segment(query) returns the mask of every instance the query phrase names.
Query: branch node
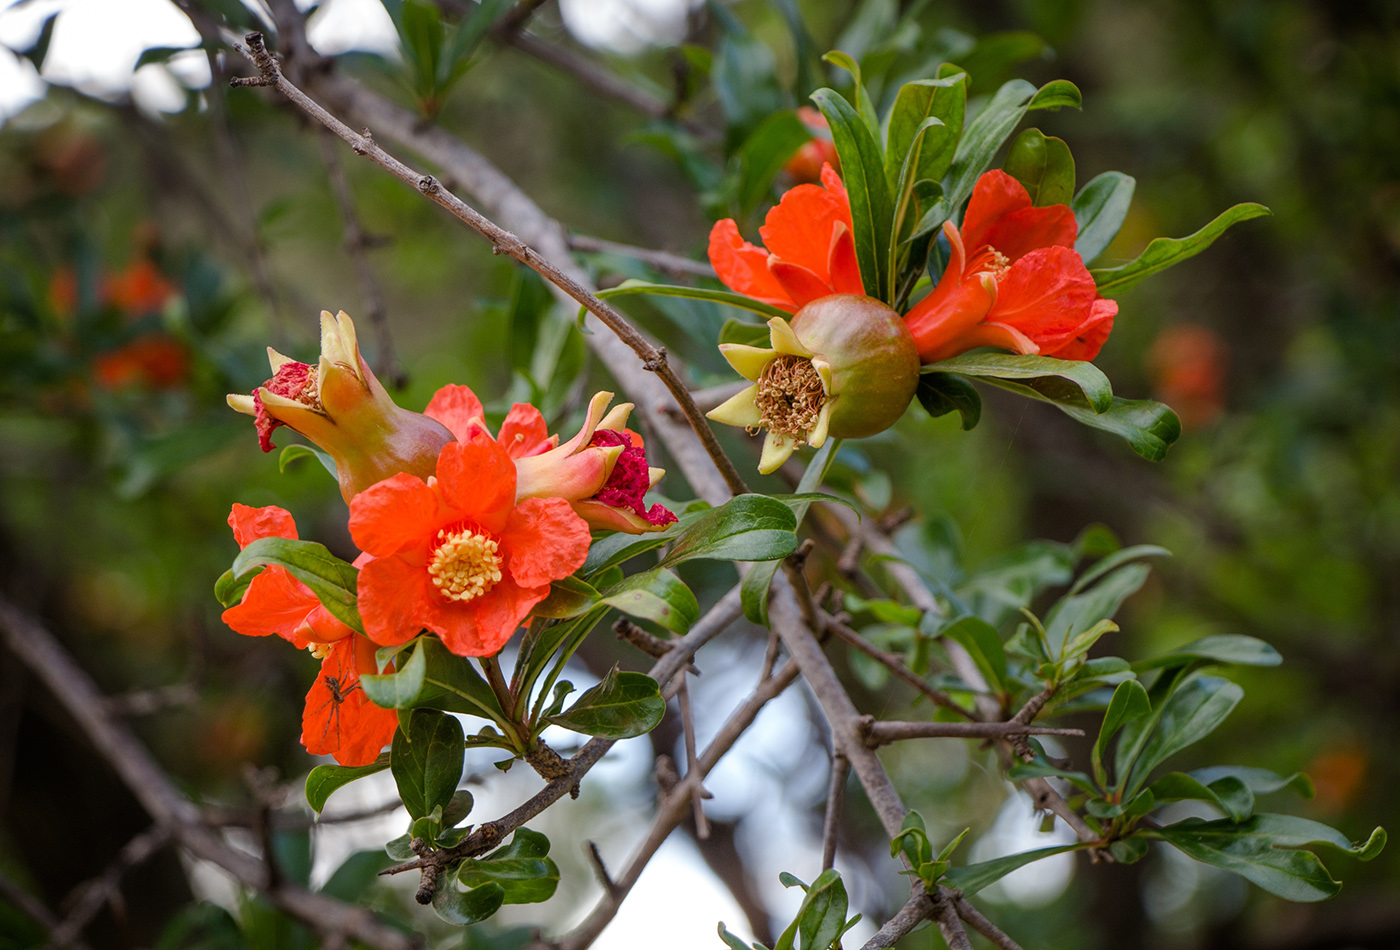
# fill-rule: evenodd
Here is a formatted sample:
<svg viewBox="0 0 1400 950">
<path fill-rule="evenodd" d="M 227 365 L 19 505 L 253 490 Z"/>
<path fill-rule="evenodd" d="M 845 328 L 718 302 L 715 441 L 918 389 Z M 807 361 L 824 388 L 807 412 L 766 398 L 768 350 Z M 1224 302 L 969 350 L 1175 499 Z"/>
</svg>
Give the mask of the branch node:
<svg viewBox="0 0 1400 950">
<path fill-rule="evenodd" d="M 416 186 L 420 192 L 426 195 L 432 194 L 440 187 L 438 182 L 434 176 L 430 175 L 423 175 L 419 177 Z"/>
<path fill-rule="evenodd" d="M 655 355 L 643 361 L 643 368 L 648 371 L 656 373 L 661 373 L 667 368 L 667 352 L 665 347 L 658 347 L 655 351 Z"/>
<path fill-rule="evenodd" d="M 421 905 L 427 905 L 432 902 L 436 889 L 439 872 L 438 865 L 424 865 L 421 870 L 422 874 L 418 888 L 415 894 L 415 901 Z"/>
</svg>

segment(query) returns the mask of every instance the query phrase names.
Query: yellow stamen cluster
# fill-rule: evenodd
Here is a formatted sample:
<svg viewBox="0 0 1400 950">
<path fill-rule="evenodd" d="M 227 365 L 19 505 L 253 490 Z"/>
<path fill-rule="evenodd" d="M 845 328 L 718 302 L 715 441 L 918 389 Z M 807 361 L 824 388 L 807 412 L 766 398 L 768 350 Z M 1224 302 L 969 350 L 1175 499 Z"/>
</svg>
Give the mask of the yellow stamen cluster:
<svg viewBox="0 0 1400 950">
<path fill-rule="evenodd" d="M 307 649 L 317 660 L 323 660 L 331 653 L 333 645 L 328 643 L 313 642 L 307 645 Z"/>
<path fill-rule="evenodd" d="M 456 531 L 440 530 L 437 536 L 438 543 L 427 568 L 440 594 L 451 601 L 467 602 L 488 592 L 502 577 L 502 559 L 498 552 L 498 541 L 464 528 Z"/>
<path fill-rule="evenodd" d="M 820 411 L 827 398 L 821 378 L 810 359 L 793 355 L 784 354 L 770 361 L 764 368 L 759 378 L 754 403 L 760 414 L 761 426 L 771 431 L 804 439 L 817 422 Z"/>
</svg>

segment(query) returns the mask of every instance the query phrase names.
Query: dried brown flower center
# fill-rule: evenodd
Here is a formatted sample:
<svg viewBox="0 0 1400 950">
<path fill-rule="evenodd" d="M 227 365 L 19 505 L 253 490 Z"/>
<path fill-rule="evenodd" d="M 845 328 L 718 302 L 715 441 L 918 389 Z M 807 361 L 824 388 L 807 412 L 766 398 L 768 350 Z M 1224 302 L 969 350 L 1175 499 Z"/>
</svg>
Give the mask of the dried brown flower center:
<svg viewBox="0 0 1400 950">
<path fill-rule="evenodd" d="M 817 422 L 819 413 L 827 398 L 821 378 L 810 359 L 786 354 L 776 357 L 767 364 L 760 375 L 754 402 L 760 414 L 760 426 L 772 432 L 804 439 Z"/>
</svg>

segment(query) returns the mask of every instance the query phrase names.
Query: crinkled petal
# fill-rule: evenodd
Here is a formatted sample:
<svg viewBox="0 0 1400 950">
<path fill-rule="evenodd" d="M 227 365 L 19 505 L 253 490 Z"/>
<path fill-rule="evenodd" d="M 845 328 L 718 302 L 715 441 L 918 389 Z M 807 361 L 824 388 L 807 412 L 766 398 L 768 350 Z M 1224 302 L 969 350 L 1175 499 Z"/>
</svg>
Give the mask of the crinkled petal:
<svg viewBox="0 0 1400 950">
<path fill-rule="evenodd" d="M 1068 340 L 1090 317 L 1097 291 L 1094 281 L 1077 253 L 1068 248 L 1057 246 L 1032 251 L 1013 265 L 997 284 L 997 299 L 985 320 L 1011 326 L 1035 342 L 1044 351 L 1046 342 L 1056 345 Z"/>
<path fill-rule="evenodd" d="M 497 535 L 504 555 L 506 569 L 518 585 L 529 588 L 544 585 L 570 575 L 584 564 L 590 542 L 590 533 L 587 525 L 562 498 L 530 498 L 515 506 L 504 531 Z"/>
<path fill-rule="evenodd" d="M 468 441 L 475 432 L 483 432 L 490 438 L 490 432 L 486 425 L 484 409 L 479 399 L 468 386 L 452 384 L 442 387 L 435 393 L 424 410 L 424 414 L 446 426 L 458 441 Z"/>
<path fill-rule="evenodd" d="M 397 713 L 377 706 L 370 702 L 360 686 L 357 659 L 363 636 L 336 643 L 323 662 L 316 681 L 308 692 L 304 709 L 302 743 L 311 754 L 330 754 L 343 766 L 369 765 L 391 740 L 398 723 Z"/>
<path fill-rule="evenodd" d="M 438 634 L 450 651 L 460 656 L 490 656 L 499 652 L 528 615 L 530 610 L 548 595 L 550 588 L 547 584 L 531 588 L 520 587 L 507 574 L 484 595 L 463 604 L 436 597 L 426 604 L 423 614 L 424 626 Z"/>
<path fill-rule="evenodd" d="M 796 309 L 782 288 L 767 268 L 768 252 L 743 240 L 733 219 L 723 219 L 715 223 L 710 234 L 708 253 L 710 261 L 722 283 L 735 292 L 747 295 L 789 310 Z"/>
<path fill-rule="evenodd" d="M 335 643 L 352 635 L 354 630 L 336 617 L 319 602 L 305 617 L 296 630 L 297 636 L 306 643 Z"/>
<path fill-rule="evenodd" d="M 382 646 L 399 645 L 418 635 L 424 624 L 422 619 L 426 604 L 433 599 L 441 599 L 431 585 L 426 563 L 420 560 L 411 561 L 403 555 L 372 559 L 361 568 L 358 581 L 358 605 L 366 634 L 376 643 Z"/>
<path fill-rule="evenodd" d="M 399 473 L 357 493 L 350 503 L 349 531 L 356 544 L 361 550 L 377 557 L 387 557 L 412 544 L 424 542 L 436 529 L 439 511 L 438 497 L 424 481 L 406 473 Z M 460 444 L 451 442 L 448 447 Z"/>
<path fill-rule="evenodd" d="M 1001 169 L 993 169 L 981 175 L 975 185 L 964 216 L 961 234 L 969 255 L 988 243 L 985 235 L 1002 217 L 1033 206 L 1029 193 L 1019 181 Z"/>
<path fill-rule="evenodd" d="M 266 568 L 252 579 L 240 603 L 223 611 L 222 620 L 234 631 L 247 636 L 277 635 L 300 647 L 308 642 L 298 631 L 308 614 L 320 605 L 319 601 L 307 586 L 293 577 L 283 568 L 273 565 Z"/>
<path fill-rule="evenodd" d="M 756 384 L 746 388 L 707 413 L 707 418 L 728 425 L 746 427 L 757 427 L 761 421 L 761 415 L 755 400 L 758 389 Z"/>
<path fill-rule="evenodd" d="M 1027 207 L 1012 213 L 991 224 L 985 231 L 982 243 L 992 246 L 1014 263 L 1033 250 L 1054 246 L 1073 248 L 1077 235 L 1077 223 L 1072 210 L 1066 204 L 1040 207 Z M 969 249 L 976 250 L 970 243 Z"/>
<path fill-rule="evenodd" d="M 823 188 L 813 185 L 802 184 L 789 189 L 768 213 L 759 234 L 769 253 L 786 262 L 810 270 L 822 284 L 829 284 L 828 258 L 833 230 L 837 224 L 849 222 L 849 211 L 840 198 Z"/>
<path fill-rule="evenodd" d="M 770 431 L 765 434 L 759 466 L 759 472 L 763 474 L 769 474 L 781 467 L 791 456 L 798 446 L 798 439 L 788 435 Z"/>
<path fill-rule="evenodd" d="M 499 443 L 504 446 L 512 459 L 518 459 L 538 454 L 550 448 L 548 428 L 543 416 L 534 405 L 517 403 L 513 405 L 502 424 L 498 439 Z"/>
<path fill-rule="evenodd" d="M 1052 351 L 1047 351 L 1045 355 L 1067 360 L 1091 360 L 1095 358 L 1111 332 L 1118 307 L 1117 302 L 1107 299 L 1096 299 L 1092 307 L 1089 319 L 1076 330 L 1067 341 Z"/>
<path fill-rule="evenodd" d="M 269 537 L 276 537 L 294 540 L 298 539 L 297 529 L 292 515 L 283 508 L 272 506 L 257 508 L 235 503 L 232 508 L 227 521 L 241 550 L 254 540 Z"/>
<path fill-rule="evenodd" d="M 851 223 L 848 194 L 838 171 L 829 163 L 825 163 L 820 172 L 820 179 L 824 188 L 840 202 L 845 210 L 843 219 L 849 228 Z"/>
<path fill-rule="evenodd" d="M 468 442 L 451 443 L 444 447 L 439 457 L 437 466 L 438 490 L 442 498 L 458 517 L 473 521 L 490 532 L 497 532 L 503 527 L 515 501 L 517 478 L 515 464 L 503 448 L 493 441 L 478 438 Z"/>
</svg>

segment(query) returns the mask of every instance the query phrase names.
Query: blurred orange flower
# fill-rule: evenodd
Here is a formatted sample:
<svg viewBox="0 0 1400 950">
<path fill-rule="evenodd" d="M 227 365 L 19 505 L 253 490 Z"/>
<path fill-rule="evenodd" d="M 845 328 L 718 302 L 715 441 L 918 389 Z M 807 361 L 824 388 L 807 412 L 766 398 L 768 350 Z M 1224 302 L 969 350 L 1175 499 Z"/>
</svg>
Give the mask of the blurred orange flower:
<svg viewBox="0 0 1400 950">
<path fill-rule="evenodd" d="M 1314 805 L 1325 812 L 1333 813 L 1343 811 L 1354 803 L 1364 787 L 1364 782 L 1368 769 L 1368 756 L 1365 748 L 1353 742 L 1345 742 L 1316 755 L 1308 765 L 1305 771 L 1313 781 L 1316 791 Z"/>
<path fill-rule="evenodd" d="M 1147 367 L 1157 398 L 1171 406 L 1178 414 L 1185 428 L 1200 428 L 1214 421 L 1224 409 L 1224 385 L 1228 353 L 1227 343 L 1210 329 L 1196 324 L 1178 324 L 1163 331 L 1154 342 L 1147 356 Z"/>
<path fill-rule="evenodd" d="M 144 335 L 117 349 L 100 354 L 94 358 L 92 366 L 94 378 L 99 385 L 111 389 L 137 385 L 149 388 L 165 388 L 179 385 L 187 378 L 190 362 L 188 349 L 182 342 L 162 333 Z"/>
<path fill-rule="evenodd" d="M 836 172 L 840 171 L 839 157 L 830 135 L 829 124 L 820 111 L 810 106 L 803 106 L 796 109 L 797 116 L 813 136 L 809 141 L 803 144 L 784 166 L 784 170 L 799 183 L 816 183 L 820 181 L 823 165 L 830 165 Z"/>
</svg>

